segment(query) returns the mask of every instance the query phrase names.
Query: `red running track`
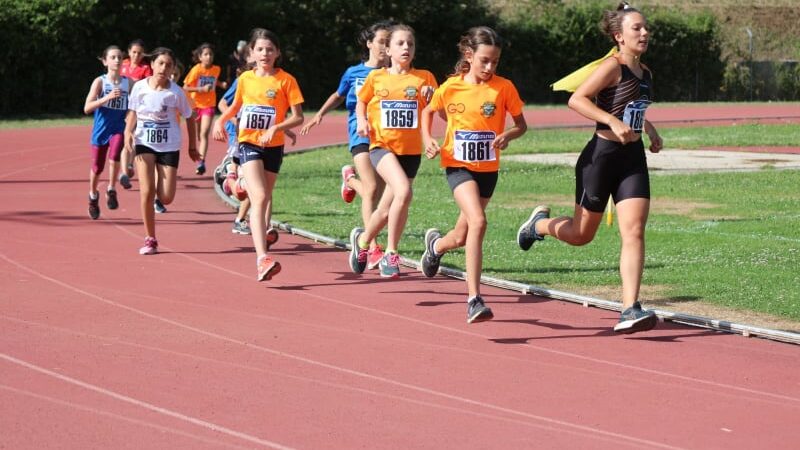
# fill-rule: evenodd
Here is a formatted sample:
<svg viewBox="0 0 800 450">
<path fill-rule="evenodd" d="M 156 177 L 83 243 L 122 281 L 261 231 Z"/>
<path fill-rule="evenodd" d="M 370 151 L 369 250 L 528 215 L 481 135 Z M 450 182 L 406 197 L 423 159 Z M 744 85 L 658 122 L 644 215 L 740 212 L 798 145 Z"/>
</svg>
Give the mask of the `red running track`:
<svg viewBox="0 0 800 450">
<path fill-rule="evenodd" d="M 383 281 L 373 272 L 357 278 L 347 268 L 346 253 L 283 233 L 273 252 L 285 268 L 271 283 L 255 283 L 251 239 L 230 233 L 231 211 L 215 198 L 209 178 L 196 177 L 184 157 L 176 202 L 156 222 L 163 253 L 145 258 L 136 253 L 143 239 L 135 191 L 120 193 L 121 208 L 91 222 L 85 213 L 88 130 L 79 128 L 0 132 L 0 224 L 3 233 L 0 263 L 0 448 L 502 448 L 748 448 L 795 449 L 800 443 L 800 360 L 797 346 L 663 323 L 647 335 L 615 336 L 609 330 L 618 317 L 615 313 L 489 288 L 484 293 L 497 318 L 485 324 L 466 325 L 463 282 L 439 277 L 430 280 L 407 270 L 398 281 Z"/>
</svg>

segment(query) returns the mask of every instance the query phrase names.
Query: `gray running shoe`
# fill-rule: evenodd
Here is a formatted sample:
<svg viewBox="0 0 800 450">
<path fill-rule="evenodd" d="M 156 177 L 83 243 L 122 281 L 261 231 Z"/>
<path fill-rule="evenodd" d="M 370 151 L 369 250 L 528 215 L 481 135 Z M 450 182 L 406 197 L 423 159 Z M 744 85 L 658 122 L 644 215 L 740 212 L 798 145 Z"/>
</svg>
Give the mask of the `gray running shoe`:
<svg viewBox="0 0 800 450">
<path fill-rule="evenodd" d="M 117 197 L 117 193 L 116 191 L 112 189 L 113 190 L 107 190 L 106 194 L 107 198 L 107 207 L 112 210 L 117 209 L 119 205 Z"/>
<path fill-rule="evenodd" d="M 625 334 L 651 330 L 655 327 L 658 321 L 657 316 L 651 311 L 647 311 L 643 310 L 640 303 L 637 300 L 632 306 L 624 310 L 621 314 L 619 322 L 614 327 L 614 332 Z"/>
<path fill-rule="evenodd" d="M 485 306 L 483 299 L 479 296 L 471 298 L 468 302 L 467 313 L 467 323 L 476 323 L 490 320 L 494 317 L 491 309 Z"/>
<path fill-rule="evenodd" d="M 400 257 L 397 253 L 391 252 L 392 253 L 386 252 L 384 256 L 379 263 L 380 276 L 386 278 L 398 278 L 400 274 L 399 261 Z"/>
<path fill-rule="evenodd" d="M 349 256 L 349 264 L 353 273 L 360 274 L 364 272 L 367 264 L 368 250 L 366 249 L 361 249 L 358 244 L 358 238 L 364 231 L 361 227 L 356 227 L 351 231 L 349 240 L 350 240 L 351 249 Z"/>
<path fill-rule="evenodd" d="M 132 185 L 129 176 L 125 173 L 121 173 L 118 179 L 121 186 L 126 190 L 131 189 Z"/>
<path fill-rule="evenodd" d="M 163 204 L 157 197 L 154 201 L 154 209 L 156 213 L 161 214 L 166 213 L 167 209 Z"/>
<path fill-rule="evenodd" d="M 522 224 L 518 230 L 517 237 L 517 241 L 520 248 L 527 251 L 533 245 L 535 241 L 540 241 L 545 238 L 536 232 L 536 224 L 539 220 L 551 217 L 549 207 L 543 206 L 537 206 L 533 211 L 527 221 Z"/>
<path fill-rule="evenodd" d="M 231 231 L 235 234 L 246 235 L 251 235 L 251 230 L 246 220 L 239 221 L 235 220 Z"/>
<path fill-rule="evenodd" d="M 99 193 L 98 198 L 92 199 L 90 195 L 89 202 L 88 213 L 92 220 L 96 220 L 100 217 L 99 198 Z"/>
<path fill-rule="evenodd" d="M 421 258 L 420 265 L 424 275 L 429 278 L 434 277 L 438 271 L 440 264 L 441 256 L 435 256 L 434 247 L 434 242 L 442 236 L 437 228 L 431 228 L 426 231 L 425 236 L 425 250 Z"/>
</svg>

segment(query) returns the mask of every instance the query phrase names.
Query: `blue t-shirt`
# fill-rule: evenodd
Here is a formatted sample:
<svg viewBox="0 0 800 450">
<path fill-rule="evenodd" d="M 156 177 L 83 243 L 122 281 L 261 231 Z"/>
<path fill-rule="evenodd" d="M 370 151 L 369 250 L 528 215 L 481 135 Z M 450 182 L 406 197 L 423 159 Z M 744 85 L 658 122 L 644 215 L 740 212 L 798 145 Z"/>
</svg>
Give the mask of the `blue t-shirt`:
<svg viewBox="0 0 800 450">
<path fill-rule="evenodd" d="M 225 124 L 225 130 L 228 135 L 229 139 L 228 138 L 229 147 L 237 146 L 237 130 L 235 125 L 233 121 L 227 121 Z M 229 107 L 233 103 L 238 82 L 238 78 L 236 78 L 222 97 L 226 102 Z"/>
<path fill-rule="evenodd" d="M 112 135 L 124 133 L 125 124 L 125 118 L 128 108 L 128 96 L 132 85 L 127 77 L 122 76 L 119 85 L 115 85 L 108 79 L 107 75 L 101 75 L 102 86 L 99 98 L 107 95 L 115 88 L 120 88 L 121 92 L 121 96 L 115 99 L 110 100 L 98 108 L 94 112 L 94 117 L 93 128 L 91 138 L 91 145 L 100 146 L 108 144 Z"/>
<path fill-rule="evenodd" d="M 345 97 L 345 105 L 349 113 L 348 118 L 348 132 L 350 149 L 360 144 L 369 144 L 369 138 L 357 135 L 357 122 L 355 114 L 355 110 L 358 99 L 357 95 L 364 83 L 369 73 L 377 68 L 366 66 L 363 62 L 357 65 L 349 67 L 342 76 L 337 92 L 339 96 Z"/>
</svg>

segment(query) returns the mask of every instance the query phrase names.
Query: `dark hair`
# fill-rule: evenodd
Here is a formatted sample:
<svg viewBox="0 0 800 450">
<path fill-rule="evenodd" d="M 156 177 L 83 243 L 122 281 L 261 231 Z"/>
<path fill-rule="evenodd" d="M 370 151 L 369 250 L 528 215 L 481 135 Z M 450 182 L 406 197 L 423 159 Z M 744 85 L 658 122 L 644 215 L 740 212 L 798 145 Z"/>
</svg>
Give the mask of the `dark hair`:
<svg viewBox="0 0 800 450">
<path fill-rule="evenodd" d="M 393 20 L 384 20 L 375 23 L 363 29 L 358 35 L 357 42 L 362 51 L 362 60 L 367 61 L 369 58 L 369 48 L 367 47 L 367 43 L 372 41 L 375 37 L 378 31 L 382 30 L 389 31 L 391 30 L 393 26 L 397 25 L 397 22 Z"/>
<path fill-rule="evenodd" d="M 130 49 L 134 46 L 138 46 L 142 47 L 144 53 L 145 50 L 146 52 L 146 48 L 143 40 L 139 39 L 133 39 L 128 45 L 127 50 L 130 51 Z"/>
<path fill-rule="evenodd" d="M 214 47 L 211 43 L 204 42 L 192 51 L 192 61 L 196 64 L 200 62 L 200 57 L 205 49 L 209 49 L 213 55 L 214 51 Z"/>
<path fill-rule="evenodd" d="M 407 31 L 411 33 L 413 35 L 415 34 L 414 29 L 410 26 L 406 24 L 402 23 L 394 23 L 389 30 L 389 37 L 391 40 L 391 36 L 397 31 Z"/>
<path fill-rule="evenodd" d="M 603 12 L 603 16 L 600 25 L 602 32 L 609 37 L 614 44 L 618 45 L 614 35 L 622 32 L 622 23 L 625 16 L 631 13 L 637 13 L 641 14 L 641 12 L 624 1 L 617 6 L 616 10 L 612 11 L 607 10 Z"/>
<path fill-rule="evenodd" d="M 466 54 L 469 50 L 473 52 L 477 51 L 479 45 L 490 45 L 495 47 L 502 48 L 503 44 L 503 40 L 496 31 L 489 27 L 485 26 L 477 26 L 469 29 L 466 33 L 462 35 L 457 46 L 461 56 L 460 57 L 454 68 L 454 72 L 451 76 L 467 73 L 470 69 L 470 64 L 466 59 Z"/>
<path fill-rule="evenodd" d="M 184 64 L 178 59 L 175 59 L 174 63 L 174 67 L 173 71 L 177 73 L 175 82 L 176 81 L 177 83 L 183 75 L 185 68 Z"/>
<path fill-rule="evenodd" d="M 114 50 L 118 50 L 121 52 L 122 50 L 116 45 L 110 45 L 104 49 L 101 55 L 98 59 L 101 61 L 104 61 L 110 51 Z"/>
<path fill-rule="evenodd" d="M 265 39 L 270 41 L 278 50 L 280 53 L 281 46 L 278 38 L 276 34 L 269 30 L 262 28 L 255 28 L 251 31 L 248 46 L 252 51 L 255 47 L 256 41 L 259 39 Z M 274 67 L 278 67 L 281 60 L 281 55 L 275 60 Z"/>
<path fill-rule="evenodd" d="M 164 47 L 158 47 L 150 53 L 145 56 L 151 61 L 155 61 L 160 55 L 165 55 L 171 58 L 173 62 L 173 64 L 177 64 L 177 59 L 171 49 Z"/>
</svg>

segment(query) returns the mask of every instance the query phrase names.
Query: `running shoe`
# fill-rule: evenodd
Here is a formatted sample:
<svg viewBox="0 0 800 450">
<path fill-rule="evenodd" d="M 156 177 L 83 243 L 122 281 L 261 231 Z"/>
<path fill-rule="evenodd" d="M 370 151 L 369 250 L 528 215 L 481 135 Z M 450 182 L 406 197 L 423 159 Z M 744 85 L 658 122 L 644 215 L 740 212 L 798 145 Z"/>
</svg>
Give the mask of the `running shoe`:
<svg viewBox="0 0 800 450">
<path fill-rule="evenodd" d="M 651 330 L 656 326 L 658 320 L 656 315 L 651 311 L 643 310 L 640 303 L 637 300 L 632 306 L 626 309 L 621 313 L 619 322 L 614 327 L 614 332 L 625 334 Z"/>
<path fill-rule="evenodd" d="M 229 196 L 232 195 L 232 190 L 231 185 L 236 183 L 237 177 L 237 172 L 228 172 L 226 176 L 223 180 L 221 184 L 222 184 L 222 188 L 224 193 Z"/>
<path fill-rule="evenodd" d="M 273 228 L 269 228 L 266 232 L 266 243 L 268 251 L 271 247 L 273 245 L 279 240 L 279 234 L 277 230 Z"/>
<path fill-rule="evenodd" d="M 205 174 L 206 170 L 205 162 L 204 160 L 200 160 L 197 164 L 195 173 L 198 175 L 201 175 Z"/>
<path fill-rule="evenodd" d="M 539 235 L 536 231 L 536 224 L 539 220 L 551 217 L 550 216 L 550 209 L 545 206 L 537 206 L 533 211 L 527 221 L 520 226 L 517 235 L 517 241 L 520 248 L 526 251 L 537 241 L 543 240 L 544 236 Z"/>
<path fill-rule="evenodd" d="M 246 235 L 251 235 L 251 230 L 246 220 L 238 221 L 240 220 L 235 220 L 231 231 L 235 234 Z M 268 246 L 269 248 L 269 243 Z"/>
<path fill-rule="evenodd" d="M 153 237 L 146 237 L 145 239 L 144 246 L 139 249 L 139 255 L 152 255 L 158 253 L 158 244 L 157 240 Z"/>
<path fill-rule="evenodd" d="M 128 164 L 125 169 L 124 174 L 129 178 L 133 177 L 134 175 L 134 165 L 132 164 Z"/>
<path fill-rule="evenodd" d="M 94 220 L 98 219 L 100 215 L 99 200 L 99 193 L 98 197 L 94 199 L 90 196 L 89 201 L 88 213 L 90 217 Z"/>
<path fill-rule="evenodd" d="M 364 272 L 367 264 L 368 250 L 360 248 L 358 242 L 358 238 L 364 231 L 361 227 L 355 227 L 350 234 L 350 242 L 351 248 L 349 256 L 349 264 L 353 273 L 360 274 Z"/>
<path fill-rule="evenodd" d="M 270 256 L 265 255 L 258 258 L 257 265 L 257 281 L 268 281 L 274 276 L 278 274 L 281 270 L 281 266 L 278 262 L 273 260 Z"/>
<path fill-rule="evenodd" d="M 425 249 L 420 262 L 421 269 L 424 275 L 429 278 L 434 277 L 438 271 L 440 264 L 441 256 L 443 255 L 436 256 L 434 250 L 434 242 L 442 236 L 437 228 L 431 228 L 426 231 L 425 238 Z"/>
<path fill-rule="evenodd" d="M 398 254 L 394 252 L 389 252 L 384 255 L 379 264 L 380 276 L 386 278 L 398 278 L 400 274 L 400 270 L 399 265 L 400 258 Z"/>
<path fill-rule="evenodd" d="M 376 245 L 375 247 L 368 249 L 367 256 L 367 269 L 371 270 L 376 268 L 379 264 L 384 255 L 384 253 L 380 245 Z"/>
<path fill-rule="evenodd" d="M 132 185 L 130 181 L 129 175 L 125 173 L 121 173 L 118 179 L 121 186 L 126 190 L 131 189 Z"/>
<path fill-rule="evenodd" d="M 351 178 L 355 176 L 355 170 L 353 166 L 349 165 L 344 165 L 341 170 L 342 182 L 340 191 L 342 199 L 347 203 L 351 203 L 354 199 L 356 195 L 355 189 L 351 188 L 347 185 L 347 181 Z"/>
<path fill-rule="evenodd" d="M 490 320 L 494 317 L 491 309 L 485 306 L 483 299 L 479 296 L 476 296 L 468 300 L 467 315 L 467 323 L 476 323 Z"/>
<path fill-rule="evenodd" d="M 156 213 L 161 214 L 166 213 L 167 209 L 163 204 L 157 197 L 154 201 L 154 209 Z"/>
<path fill-rule="evenodd" d="M 117 197 L 117 193 L 115 190 L 111 189 L 112 190 L 107 190 L 106 194 L 107 198 L 107 207 L 112 210 L 117 209 L 119 205 Z"/>
</svg>

